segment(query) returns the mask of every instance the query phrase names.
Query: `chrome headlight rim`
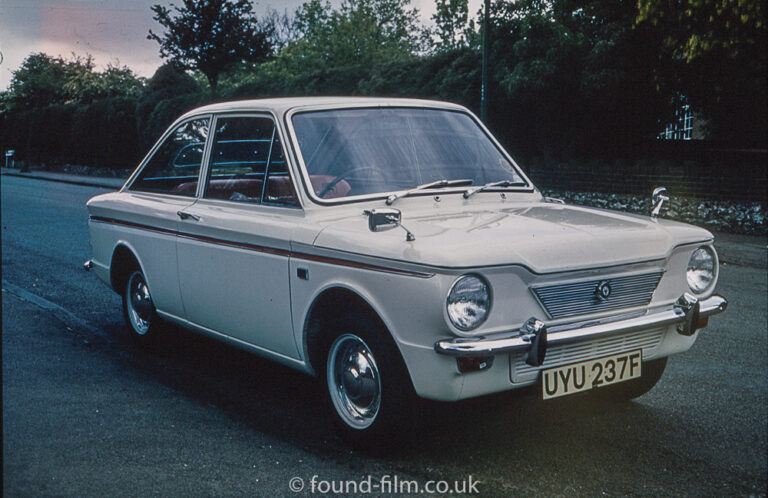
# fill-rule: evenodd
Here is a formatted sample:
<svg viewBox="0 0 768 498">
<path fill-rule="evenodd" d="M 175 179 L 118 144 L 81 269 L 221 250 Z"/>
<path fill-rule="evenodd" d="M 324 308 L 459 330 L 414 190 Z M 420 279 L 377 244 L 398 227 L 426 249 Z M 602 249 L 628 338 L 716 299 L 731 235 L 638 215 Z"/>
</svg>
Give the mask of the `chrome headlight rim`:
<svg viewBox="0 0 768 498">
<path fill-rule="evenodd" d="M 450 326 L 461 332 L 470 332 L 479 328 L 482 324 L 486 322 L 491 312 L 493 304 L 493 295 L 490 283 L 485 277 L 477 273 L 466 273 L 457 277 L 451 285 L 445 299 L 445 306 L 446 320 Z M 472 278 L 476 279 L 482 283 L 485 289 L 487 306 L 481 318 L 469 326 L 465 326 L 457 322 L 452 315 L 450 308 L 452 302 L 451 297 L 459 284 L 467 278 Z"/>
<path fill-rule="evenodd" d="M 713 291 L 718 279 L 719 273 L 719 259 L 717 253 L 712 244 L 705 244 L 697 247 L 692 252 L 689 258 L 686 268 L 686 283 L 690 291 L 697 296 L 705 296 L 709 294 Z M 711 276 L 704 286 L 697 286 L 692 279 L 696 278 L 692 275 L 692 271 L 703 268 L 700 266 L 696 269 L 694 259 L 699 252 L 703 252 L 707 254 L 711 263 Z"/>
</svg>

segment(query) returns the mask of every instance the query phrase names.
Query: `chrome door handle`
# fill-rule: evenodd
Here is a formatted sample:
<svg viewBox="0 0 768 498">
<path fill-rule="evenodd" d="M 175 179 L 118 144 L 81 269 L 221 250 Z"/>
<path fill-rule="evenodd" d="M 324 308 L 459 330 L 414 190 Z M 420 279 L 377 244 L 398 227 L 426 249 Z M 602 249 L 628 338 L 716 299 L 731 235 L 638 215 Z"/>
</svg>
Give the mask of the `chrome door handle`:
<svg viewBox="0 0 768 498">
<path fill-rule="evenodd" d="M 181 211 L 177 211 L 177 215 L 183 220 L 191 219 L 192 220 L 197 221 L 201 220 L 199 216 Z"/>
</svg>

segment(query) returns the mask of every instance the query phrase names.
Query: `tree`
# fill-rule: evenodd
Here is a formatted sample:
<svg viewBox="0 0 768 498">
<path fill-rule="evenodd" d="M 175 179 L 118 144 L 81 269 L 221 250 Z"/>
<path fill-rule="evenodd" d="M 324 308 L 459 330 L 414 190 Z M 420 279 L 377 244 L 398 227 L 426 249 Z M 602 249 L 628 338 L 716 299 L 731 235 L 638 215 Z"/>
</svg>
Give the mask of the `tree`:
<svg viewBox="0 0 768 498">
<path fill-rule="evenodd" d="M 66 82 L 68 73 L 65 61 L 60 58 L 55 58 L 43 53 L 36 53 L 28 56 L 13 74 L 5 100 L 9 110 L 21 110 L 41 107 L 45 105 L 65 102 L 72 97 L 68 92 Z"/>
<path fill-rule="evenodd" d="M 277 53 L 286 45 L 290 42 L 300 38 L 296 30 L 292 16 L 285 10 L 281 13 L 275 9 L 270 8 L 262 19 L 262 22 L 266 25 L 271 35 L 269 42 Z"/>
<path fill-rule="evenodd" d="M 147 38 L 156 41 L 160 44 L 160 55 L 181 68 L 191 70 L 198 70 L 206 76 L 211 88 L 215 92 L 220 74 L 235 63 L 244 61 L 257 62 L 265 60 L 272 52 L 270 43 L 271 33 L 268 25 L 262 26 L 252 11 L 252 3 L 248 0 L 183 0 L 182 6 L 170 5 L 175 8 L 176 15 L 172 15 L 171 11 L 162 5 L 154 5 L 150 8 L 156 14 L 152 17 L 166 29 L 161 36 L 150 30 Z"/>
<path fill-rule="evenodd" d="M 201 94 L 201 88 L 194 78 L 171 64 L 167 63 L 158 68 L 151 78 L 147 81 L 138 100 L 136 108 L 136 124 L 139 137 L 139 146 L 145 149 L 152 145 L 163 130 L 153 125 L 150 118 L 158 105 L 163 102 L 181 96 Z"/>
<path fill-rule="evenodd" d="M 765 1 L 723 0 L 668 0 L 660 1 L 640 0 L 636 26 L 657 31 L 664 42 L 659 52 L 656 74 L 658 83 L 672 88 L 687 98 L 693 109 L 699 111 L 708 122 L 708 136 L 728 140 L 765 145 L 768 141 L 768 64 L 768 28 Z"/>
<path fill-rule="evenodd" d="M 98 98 L 109 97 L 137 97 L 141 95 L 145 84 L 145 79 L 136 75 L 131 69 L 126 66 L 120 66 L 113 64 L 108 64 L 107 68 L 102 72 L 98 74 L 97 86 L 99 87 Z"/>
<path fill-rule="evenodd" d="M 659 41 L 642 29 L 635 29 L 636 4 L 622 0 L 499 0 L 492 3 L 491 30 L 491 96 L 490 122 L 499 132 L 514 138 L 513 148 L 524 153 L 559 156 L 577 152 L 602 154 L 612 146 L 618 151 L 627 144 L 653 137 L 658 133 L 658 121 L 666 104 L 665 95 L 657 90 L 652 69 L 655 64 Z"/>
<path fill-rule="evenodd" d="M 432 15 L 432 19 L 435 23 L 436 27 L 436 33 L 439 39 L 437 49 L 440 50 L 451 50 L 468 46 L 475 32 L 474 21 L 469 19 L 468 14 L 468 0 L 436 0 L 436 12 Z"/>
<path fill-rule="evenodd" d="M 294 28 L 299 38 L 286 44 L 279 54 L 280 63 L 297 70 L 320 70 L 330 67 L 358 66 L 372 68 L 377 65 L 413 57 L 420 49 L 421 33 L 418 22 L 418 11 L 408 7 L 409 0 L 344 0 L 338 10 L 332 8 L 328 1 L 310 0 L 297 9 L 294 19 Z"/>
<path fill-rule="evenodd" d="M 23 62 L 19 69 L 14 72 L 8 92 L 4 99 L 9 110 L 18 109 L 33 109 L 55 104 L 73 103 L 88 104 L 96 100 L 113 97 L 135 97 L 139 95 L 145 82 L 128 68 L 110 64 L 104 72 L 94 71 L 95 65 L 91 55 L 81 56 L 74 55 L 70 61 L 59 57 L 53 57 L 43 53 L 36 53 L 28 56 Z"/>
<path fill-rule="evenodd" d="M 87 55 L 84 57 L 75 56 L 71 62 L 65 62 L 67 77 L 65 83 L 65 89 L 70 96 L 72 101 L 82 104 L 88 104 L 98 100 L 116 97 L 138 97 L 142 91 L 144 84 L 144 79 L 138 76 L 127 66 L 119 66 L 111 62 L 103 72 L 94 71 L 95 65 L 91 56 Z"/>
</svg>

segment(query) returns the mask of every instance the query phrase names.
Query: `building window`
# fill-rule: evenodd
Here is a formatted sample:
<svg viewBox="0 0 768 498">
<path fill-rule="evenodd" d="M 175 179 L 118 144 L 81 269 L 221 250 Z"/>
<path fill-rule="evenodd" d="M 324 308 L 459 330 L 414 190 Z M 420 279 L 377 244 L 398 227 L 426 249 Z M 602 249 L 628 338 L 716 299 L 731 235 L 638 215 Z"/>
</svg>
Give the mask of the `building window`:
<svg viewBox="0 0 768 498">
<path fill-rule="evenodd" d="M 678 104 L 675 111 L 675 117 L 673 122 L 666 125 L 661 133 L 656 138 L 666 140 L 691 140 L 693 133 L 693 113 L 689 105 L 684 97 L 678 99 Z"/>
</svg>

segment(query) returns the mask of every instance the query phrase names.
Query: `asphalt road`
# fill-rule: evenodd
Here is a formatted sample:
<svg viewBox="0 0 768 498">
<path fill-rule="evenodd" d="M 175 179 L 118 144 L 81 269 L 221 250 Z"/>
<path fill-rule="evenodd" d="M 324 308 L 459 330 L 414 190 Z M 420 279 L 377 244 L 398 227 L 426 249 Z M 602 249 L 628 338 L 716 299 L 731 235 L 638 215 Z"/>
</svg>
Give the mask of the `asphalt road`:
<svg viewBox="0 0 768 498">
<path fill-rule="evenodd" d="M 544 402 L 529 394 L 504 394 L 452 404 L 426 404 L 420 437 L 385 457 L 350 451 L 336 436 L 322 409 L 316 383 L 309 377 L 191 333 L 175 332 L 161 351 L 149 354 L 133 349 L 123 326 L 119 298 L 80 266 L 89 255 L 85 201 L 102 189 L 5 176 L 2 180 L 2 254 L 3 496 L 131 496 L 292 495 L 290 485 L 304 485 L 301 495 L 310 494 L 314 475 L 316 494 L 341 481 L 371 482 L 374 496 L 397 490 L 393 484 L 411 481 L 432 491 L 457 483 L 485 495 L 646 495 L 765 495 L 768 475 L 768 342 L 766 269 L 731 264 L 722 266 L 719 292 L 730 299 L 729 311 L 712 319 L 692 350 L 672 358 L 658 387 L 634 402 L 620 405 L 579 398 Z"/>
</svg>

